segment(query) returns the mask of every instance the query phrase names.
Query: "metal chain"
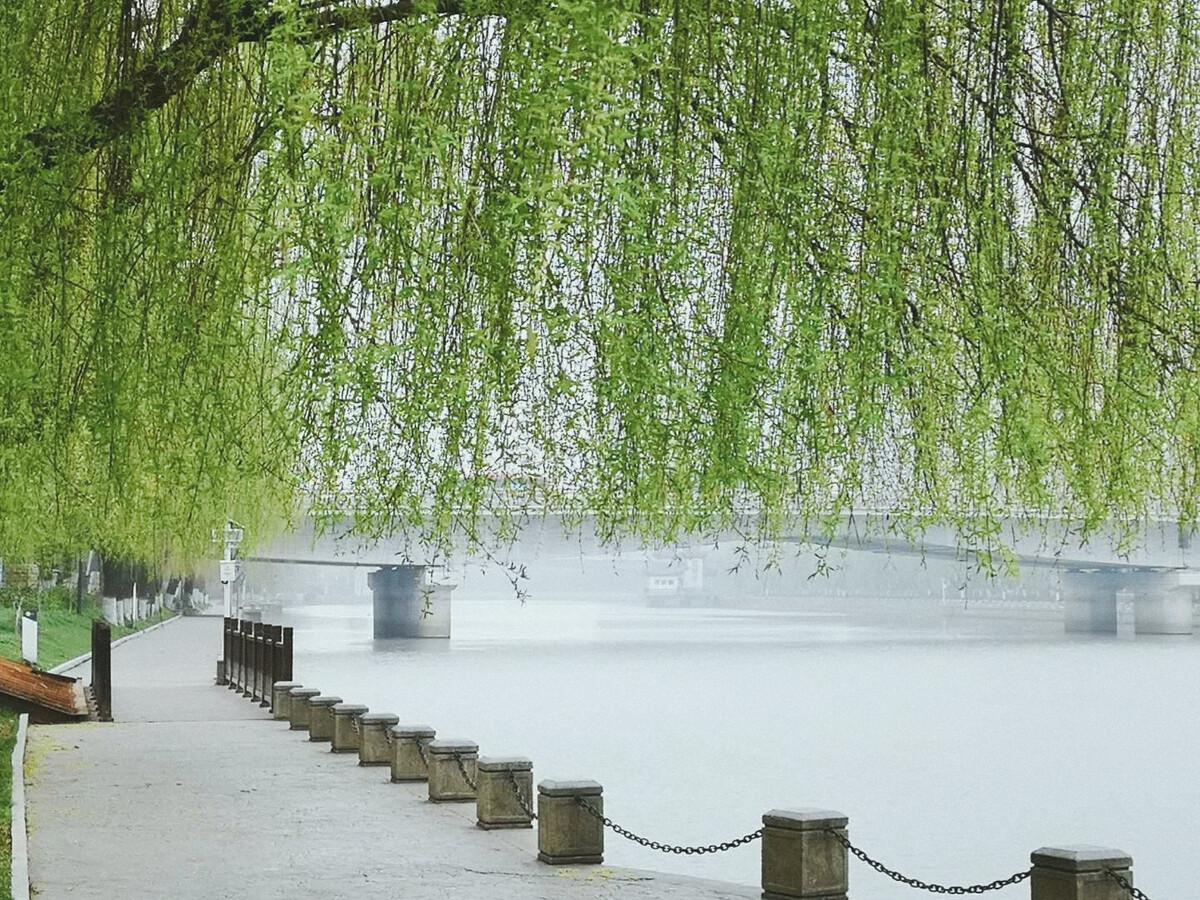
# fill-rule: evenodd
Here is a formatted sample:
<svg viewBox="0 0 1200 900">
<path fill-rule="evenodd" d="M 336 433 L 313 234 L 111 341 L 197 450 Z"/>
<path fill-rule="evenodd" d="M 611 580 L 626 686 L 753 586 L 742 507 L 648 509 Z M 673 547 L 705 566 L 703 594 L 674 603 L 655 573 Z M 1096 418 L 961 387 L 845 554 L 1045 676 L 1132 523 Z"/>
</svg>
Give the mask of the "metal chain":
<svg viewBox="0 0 1200 900">
<path fill-rule="evenodd" d="M 916 878 L 911 878 L 889 868 L 871 857 L 862 850 L 851 843 L 845 833 L 833 828 L 828 828 L 824 831 L 831 835 L 852 854 L 876 871 L 897 882 L 913 888 L 939 894 L 958 895 L 975 895 L 997 890 L 1023 882 L 1032 875 L 1031 869 L 1015 873 L 1007 878 L 999 879 L 986 883 L 963 886 L 928 883 Z"/>
<path fill-rule="evenodd" d="M 524 813 L 532 820 L 536 820 L 538 817 L 531 807 L 530 802 L 527 801 L 512 771 L 508 770 L 508 779 L 515 795 L 518 803 Z"/>
<path fill-rule="evenodd" d="M 455 752 L 454 758 L 461 774 L 465 782 L 468 784 L 473 792 L 477 789 L 475 780 L 471 778 L 466 769 L 461 754 Z"/>
<path fill-rule="evenodd" d="M 1113 880 L 1135 900 L 1149 900 L 1148 896 L 1143 892 L 1132 885 L 1127 879 L 1117 872 L 1107 867 L 1104 871 L 1107 876 Z"/>
<path fill-rule="evenodd" d="M 385 742 L 391 747 L 394 743 L 394 739 L 390 728 L 385 727 L 384 734 Z"/>
<path fill-rule="evenodd" d="M 422 761 L 427 769 L 429 765 L 429 760 L 425 748 L 424 742 L 419 737 L 416 741 L 416 747 Z"/>
<path fill-rule="evenodd" d="M 609 818 L 601 813 L 580 796 L 575 801 L 592 816 L 619 835 L 648 848 L 662 852 L 686 855 L 700 855 L 726 851 L 752 842 L 762 837 L 762 828 L 738 838 L 718 844 L 694 846 L 684 846 L 665 844 L 642 837 L 615 823 Z"/>
</svg>

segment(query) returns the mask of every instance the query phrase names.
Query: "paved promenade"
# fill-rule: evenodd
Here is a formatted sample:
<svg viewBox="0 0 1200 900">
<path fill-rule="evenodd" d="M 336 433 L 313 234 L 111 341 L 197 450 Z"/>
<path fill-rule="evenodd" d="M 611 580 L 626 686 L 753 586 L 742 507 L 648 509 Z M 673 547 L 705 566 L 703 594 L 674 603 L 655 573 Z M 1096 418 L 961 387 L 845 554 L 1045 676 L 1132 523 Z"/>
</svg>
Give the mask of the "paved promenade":
<svg viewBox="0 0 1200 900">
<path fill-rule="evenodd" d="M 291 732 L 253 704 L 211 683 L 221 643 L 221 619 L 181 619 L 113 650 L 113 713 L 117 723 L 31 727 L 27 759 L 30 867 L 33 896 L 45 900 L 64 898 L 249 898 L 346 898 L 483 898 L 501 900 L 620 898 L 758 898 L 758 889 L 603 866 L 556 869 L 536 862 L 536 830 L 484 832 L 474 826 L 474 804 L 431 804 L 424 785 L 390 784 L 387 768 L 359 767 L 355 756 L 329 753 L 327 744 L 307 742 L 307 733 Z M 535 777 L 571 777 L 571 773 L 535 773 Z"/>
</svg>

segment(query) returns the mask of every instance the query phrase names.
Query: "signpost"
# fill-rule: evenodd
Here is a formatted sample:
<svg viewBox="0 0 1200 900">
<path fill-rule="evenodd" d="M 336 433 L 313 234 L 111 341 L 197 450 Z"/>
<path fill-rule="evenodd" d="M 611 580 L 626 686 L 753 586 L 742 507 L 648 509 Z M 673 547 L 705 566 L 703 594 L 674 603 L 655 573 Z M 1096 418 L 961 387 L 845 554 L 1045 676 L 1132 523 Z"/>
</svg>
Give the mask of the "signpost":
<svg viewBox="0 0 1200 900">
<path fill-rule="evenodd" d="M 37 610 L 25 610 L 22 615 L 21 626 L 21 641 L 23 658 L 32 665 L 36 665 L 38 658 L 38 627 Z"/>
<path fill-rule="evenodd" d="M 237 558 L 237 551 L 244 537 L 244 529 L 232 520 L 228 520 L 224 531 L 214 529 L 212 535 L 213 543 L 224 543 L 224 556 L 220 563 L 220 580 L 223 586 L 224 616 L 234 617 L 232 586 L 242 575 L 241 563 Z"/>
</svg>

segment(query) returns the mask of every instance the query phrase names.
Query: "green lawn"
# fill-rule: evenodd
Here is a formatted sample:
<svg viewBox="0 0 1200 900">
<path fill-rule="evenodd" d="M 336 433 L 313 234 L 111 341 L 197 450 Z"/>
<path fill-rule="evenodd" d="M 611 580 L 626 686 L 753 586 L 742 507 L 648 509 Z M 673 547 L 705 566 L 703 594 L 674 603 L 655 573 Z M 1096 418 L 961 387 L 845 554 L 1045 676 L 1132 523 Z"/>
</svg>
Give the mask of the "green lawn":
<svg viewBox="0 0 1200 900">
<path fill-rule="evenodd" d="M 48 669 L 89 651 L 91 643 L 91 624 L 98 611 L 92 607 L 80 615 L 64 610 L 42 610 L 39 614 L 39 642 L 38 663 L 41 668 Z M 20 637 L 15 632 L 15 616 L 9 609 L 0 613 L 0 656 L 12 659 L 21 659 Z M 144 620 L 135 627 L 113 626 L 112 631 L 113 640 L 158 622 L 175 614 L 165 612 L 151 619 Z"/>
<path fill-rule="evenodd" d="M 89 651 L 91 644 L 91 622 L 99 613 L 95 608 L 87 608 L 81 616 L 66 610 L 42 610 L 39 614 L 39 666 L 48 669 Z M 0 900 L 11 900 L 11 780 L 12 770 L 10 760 L 15 741 L 18 718 L 15 713 L 0 708 Z M 21 658 L 19 638 L 14 629 L 15 615 L 11 610 L 0 611 L 0 656 L 15 659 Z M 173 616 L 174 612 L 165 612 L 134 627 L 112 627 L 113 640 Z"/>
</svg>

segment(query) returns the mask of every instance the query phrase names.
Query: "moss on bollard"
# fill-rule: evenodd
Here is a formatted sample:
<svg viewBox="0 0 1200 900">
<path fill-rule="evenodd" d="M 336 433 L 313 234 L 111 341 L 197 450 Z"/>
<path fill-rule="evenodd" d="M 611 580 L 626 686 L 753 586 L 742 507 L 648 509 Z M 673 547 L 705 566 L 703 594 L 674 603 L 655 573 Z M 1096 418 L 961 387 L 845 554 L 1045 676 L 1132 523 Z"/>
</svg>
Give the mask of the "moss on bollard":
<svg viewBox="0 0 1200 900">
<path fill-rule="evenodd" d="M 1030 900 L 1128 900 L 1130 892 L 1118 879 L 1125 881 L 1128 886 L 1133 886 L 1132 858 L 1121 850 L 1089 845 L 1069 845 L 1060 847 L 1043 847 L 1031 854 Z"/>
<path fill-rule="evenodd" d="M 388 730 L 398 722 L 398 716 L 390 713 L 365 713 L 358 718 L 359 764 L 365 766 L 382 766 L 391 764 L 391 747 L 389 741 Z"/>
<path fill-rule="evenodd" d="M 517 757 L 499 758 L 481 757 L 477 761 L 476 772 L 477 826 L 485 830 L 507 828 L 532 828 L 532 761 L 526 758 Z"/>
<path fill-rule="evenodd" d="M 472 741 L 462 740 L 435 740 L 428 744 L 427 751 L 429 760 L 428 793 L 429 799 L 434 802 L 463 802 L 476 800 L 475 778 L 478 755 L 478 745 Z"/>
<path fill-rule="evenodd" d="M 428 744 L 434 740 L 436 733 L 433 728 L 425 725 L 396 725 L 391 728 L 392 748 L 391 781 L 396 782 L 413 782 L 428 781 Z"/>
<path fill-rule="evenodd" d="M 322 695 L 310 699 L 309 704 L 309 740 L 314 742 L 331 741 L 333 730 L 333 706 L 342 702 L 342 698 L 331 695 Z"/>
<path fill-rule="evenodd" d="M 599 817 L 604 814 L 602 786 L 595 781 L 582 780 L 578 781 L 543 781 L 538 784 L 538 860 L 551 865 L 598 864 L 603 862 L 604 826 Z"/>
<path fill-rule="evenodd" d="M 309 730 L 309 704 L 312 698 L 320 695 L 320 691 L 314 688 L 299 687 L 289 690 L 288 698 L 290 730 Z"/>
<path fill-rule="evenodd" d="M 369 711 L 367 706 L 358 704 L 340 703 L 332 706 L 333 726 L 331 742 L 331 751 L 337 753 L 358 753 L 359 743 L 358 719 Z"/>
<path fill-rule="evenodd" d="M 838 812 L 818 809 L 772 810 L 763 816 L 762 861 L 762 881 L 763 897 L 772 900 L 846 900 L 848 888 L 848 851 L 832 831 L 846 837 L 847 817 Z"/>
<path fill-rule="evenodd" d="M 304 687 L 300 683 L 288 681 L 276 681 L 272 688 L 273 696 L 272 715 L 275 720 L 290 720 L 290 700 L 289 693 L 292 689 Z"/>
</svg>

